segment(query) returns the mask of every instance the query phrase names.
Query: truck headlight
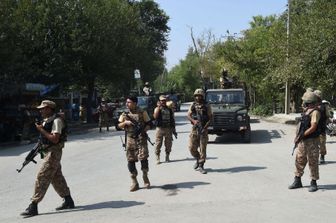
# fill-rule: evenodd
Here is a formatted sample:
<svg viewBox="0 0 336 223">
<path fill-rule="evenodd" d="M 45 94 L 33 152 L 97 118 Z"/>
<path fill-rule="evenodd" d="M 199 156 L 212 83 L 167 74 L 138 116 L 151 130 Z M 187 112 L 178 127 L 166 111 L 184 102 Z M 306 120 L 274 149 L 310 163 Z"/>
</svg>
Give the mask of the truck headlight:
<svg viewBox="0 0 336 223">
<path fill-rule="evenodd" d="M 243 117 L 240 115 L 238 115 L 237 118 L 238 121 L 243 121 Z"/>
</svg>

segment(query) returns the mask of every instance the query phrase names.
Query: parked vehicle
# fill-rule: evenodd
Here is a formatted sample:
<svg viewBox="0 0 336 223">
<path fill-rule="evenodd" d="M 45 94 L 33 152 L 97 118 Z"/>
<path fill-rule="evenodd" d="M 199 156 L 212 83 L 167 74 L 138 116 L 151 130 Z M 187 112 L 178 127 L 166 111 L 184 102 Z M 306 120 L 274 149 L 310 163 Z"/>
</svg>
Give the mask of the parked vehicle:
<svg viewBox="0 0 336 223">
<path fill-rule="evenodd" d="M 243 142 L 248 143 L 251 141 L 251 136 L 250 117 L 248 114 L 248 110 L 249 106 L 248 99 L 246 91 L 242 88 L 231 88 L 227 89 L 208 89 L 206 92 L 206 101 L 210 104 L 212 109 L 213 115 L 210 126 L 208 128 L 210 134 L 214 134 L 221 135 L 228 132 L 240 134 L 242 138 Z"/>
</svg>

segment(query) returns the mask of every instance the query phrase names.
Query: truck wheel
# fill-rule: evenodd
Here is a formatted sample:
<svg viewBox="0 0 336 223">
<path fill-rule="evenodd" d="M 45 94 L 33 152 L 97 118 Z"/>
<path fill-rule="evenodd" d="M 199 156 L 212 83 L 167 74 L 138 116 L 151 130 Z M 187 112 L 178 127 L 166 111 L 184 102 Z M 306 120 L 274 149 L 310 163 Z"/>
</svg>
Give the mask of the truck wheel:
<svg viewBox="0 0 336 223">
<path fill-rule="evenodd" d="M 242 133 L 242 139 L 244 143 L 250 143 L 251 141 L 251 131 L 252 130 L 248 129 Z"/>
</svg>

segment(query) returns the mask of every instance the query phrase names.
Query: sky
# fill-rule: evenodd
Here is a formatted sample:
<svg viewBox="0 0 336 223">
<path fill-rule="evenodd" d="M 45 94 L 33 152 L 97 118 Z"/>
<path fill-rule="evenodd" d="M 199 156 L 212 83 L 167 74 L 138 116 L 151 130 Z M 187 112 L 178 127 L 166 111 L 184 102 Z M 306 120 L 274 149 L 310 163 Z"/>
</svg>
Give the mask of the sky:
<svg viewBox="0 0 336 223">
<path fill-rule="evenodd" d="M 192 27 L 195 39 L 210 30 L 215 36 L 218 39 L 225 36 L 228 30 L 230 34 L 237 33 L 237 36 L 243 30 L 248 29 L 253 17 L 259 15 L 265 16 L 272 15 L 279 15 L 285 11 L 287 6 L 287 0 L 153 0 L 158 3 L 160 8 L 165 11 L 170 18 L 168 25 L 171 29 L 169 36 L 168 49 L 165 54 L 167 61 L 167 68 L 169 69 L 178 64 L 180 60 L 185 58 L 188 48 L 193 45 L 190 33 L 190 27 Z"/>
</svg>

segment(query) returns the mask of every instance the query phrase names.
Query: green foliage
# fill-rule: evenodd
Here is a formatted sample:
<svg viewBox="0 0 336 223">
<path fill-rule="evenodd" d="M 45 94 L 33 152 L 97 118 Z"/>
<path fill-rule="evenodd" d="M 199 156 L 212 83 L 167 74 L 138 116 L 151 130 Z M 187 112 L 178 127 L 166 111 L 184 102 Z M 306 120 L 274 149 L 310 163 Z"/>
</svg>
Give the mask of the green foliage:
<svg viewBox="0 0 336 223">
<path fill-rule="evenodd" d="M 255 106 L 252 110 L 251 108 L 251 114 L 259 116 L 268 116 L 272 115 L 272 107 L 267 105 L 259 105 Z"/>
</svg>

